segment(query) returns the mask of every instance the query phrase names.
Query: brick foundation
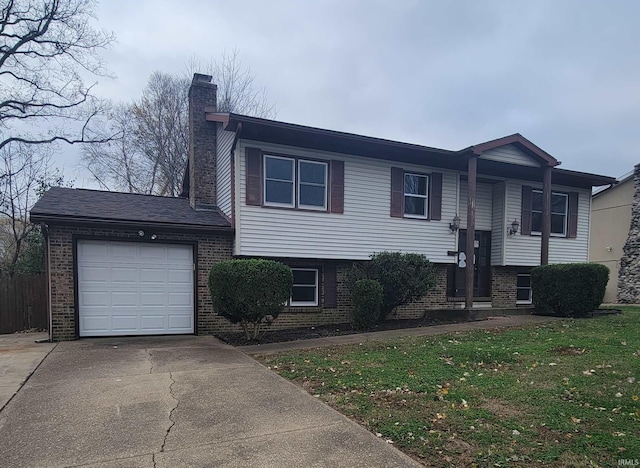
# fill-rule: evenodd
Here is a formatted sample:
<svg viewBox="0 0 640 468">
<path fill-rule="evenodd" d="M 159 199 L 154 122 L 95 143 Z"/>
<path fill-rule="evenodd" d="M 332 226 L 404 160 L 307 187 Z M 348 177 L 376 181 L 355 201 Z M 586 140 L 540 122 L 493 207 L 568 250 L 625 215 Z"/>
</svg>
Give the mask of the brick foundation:
<svg viewBox="0 0 640 468">
<path fill-rule="evenodd" d="M 119 240 L 139 240 L 137 229 L 98 228 L 51 225 L 48 232 L 51 281 L 52 338 L 56 341 L 76 339 L 76 310 L 74 290 L 75 267 L 73 257 L 74 238 L 85 238 Z M 155 231 L 158 237 L 155 242 L 160 243 L 164 241 L 193 243 L 197 245 L 196 321 L 198 334 L 213 334 L 240 330 L 239 326 L 214 313 L 208 287 L 208 274 L 214 263 L 232 258 L 232 234 L 159 232 Z M 353 261 L 331 262 L 337 269 L 337 306 L 332 308 L 315 307 L 299 308 L 286 308 L 268 328 L 272 330 L 342 323 L 351 321 L 351 304 L 345 281 L 346 275 Z M 447 265 L 435 263 L 436 285 L 423 299 L 398 308 L 392 319 L 422 318 L 427 311 L 437 310 L 443 311 L 455 309 L 455 303 L 447 299 Z M 494 307 L 516 307 L 516 276 L 524 269 L 517 267 L 492 267 L 492 302 Z M 324 303 L 323 278 L 323 263 L 318 261 L 290 260 L 283 261 L 291 266 L 319 268 L 321 276 L 320 282 L 319 303 Z"/>
</svg>

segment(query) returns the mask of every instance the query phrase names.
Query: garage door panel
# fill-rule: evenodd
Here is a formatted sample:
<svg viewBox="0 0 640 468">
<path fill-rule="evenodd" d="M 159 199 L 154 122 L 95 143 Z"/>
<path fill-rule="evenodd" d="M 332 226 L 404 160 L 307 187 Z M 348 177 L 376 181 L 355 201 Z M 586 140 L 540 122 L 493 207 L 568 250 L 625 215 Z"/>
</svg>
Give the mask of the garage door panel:
<svg viewBox="0 0 640 468">
<path fill-rule="evenodd" d="M 106 244 L 109 257 L 127 262 L 131 259 L 138 257 L 137 252 L 138 248 L 137 244 L 132 242 L 128 243 L 122 242 L 112 242 Z"/>
<path fill-rule="evenodd" d="M 111 297 L 111 307 L 119 307 L 123 306 L 128 307 L 136 307 L 140 305 L 140 293 L 137 291 L 112 291 L 110 295 Z"/>
<path fill-rule="evenodd" d="M 166 250 L 171 246 L 161 245 L 143 244 L 139 244 L 139 258 L 147 260 L 162 260 L 166 259 Z"/>
<path fill-rule="evenodd" d="M 104 259 L 108 257 L 107 251 L 108 247 L 105 243 L 78 243 L 77 247 L 77 251 L 78 255 L 83 257 L 86 260 L 98 259 L 96 260 Z"/>
<path fill-rule="evenodd" d="M 193 296 L 191 292 L 169 292 L 167 295 L 168 300 L 167 303 L 168 306 L 178 306 L 188 308 L 193 306 L 192 299 Z"/>
<path fill-rule="evenodd" d="M 172 330 L 185 330 L 193 328 L 193 318 L 189 316 L 183 315 L 169 315 L 168 319 L 169 321 L 168 327 Z"/>
<path fill-rule="evenodd" d="M 167 280 L 167 266 L 160 265 L 152 268 L 140 268 L 140 282 L 144 284 L 149 283 L 166 284 Z"/>
<path fill-rule="evenodd" d="M 193 333 L 194 329 L 193 247 L 182 245 L 148 244 L 138 242 L 88 241 L 80 240 L 78 244 L 78 289 L 81 336 Z"/>
<path fill-rule="evenodd" d="M 107 266 L 87 265 L 83 265 L 78 271 L 78 276 L 79 280 L 85 282 L 104 283 L 108 283 L 110 279 L 110 271 Z"/>
<path fill-rule="evenodd" d="M 142 292 L 140 298 L 140 304 L 142 307 L 151 306 L 162 306 L 166 305 L 166 293 L 163 291 L 159 291 L 155 292 Z"/>
<path fill-rule="evenodd" d="M 189 285 L 192 283 L 193 273 L 192 269 L 185 269 L 169 268 L 167 271 L 167 283 L 174 285 L 180 284 Z"/>
<path fill-rule="evenodd" d="M 84 291 L 80 292 L 79 297 L 80 306 L 91 306 L 108 307 L 110 304 L 110 296 L 109 292 L 105 291 L 95 290 L 97 291 Z"/>
<path fill-rule="evenodd" d="M 134 332 L 139 329 L 140 325 L 140 318 L 137 314 L 133 315 L 127 315 L 120 314 L 112 316 L 112 330 L 115 332 L 123 332 L 127 331 Z"/>
<path fill-rule="evenodd" d="M 139 281 L 139 270 L 134 267 L 119 267 L 115 266 L 110 268 L 111 281 L 115 283 L 134 283 Z"/>
<path fill-rule="evenodd" d="M 97 316 L 89 316 L 81 317 L 80 324 L 81 330 L 90 330 L 95 333 L 102 333 L 110 331 L 110 327 L 111 317 L 107 315 L 101 315 Z"/>
<path fill-rule="evenodd" d="M 190 247 L 186 248 L 183 246 L 169 246 L 167 250 L 167 259 L 172 260 L 181 260 L 190 261 L 192 257 L 192 250 Z"/>
</svg>

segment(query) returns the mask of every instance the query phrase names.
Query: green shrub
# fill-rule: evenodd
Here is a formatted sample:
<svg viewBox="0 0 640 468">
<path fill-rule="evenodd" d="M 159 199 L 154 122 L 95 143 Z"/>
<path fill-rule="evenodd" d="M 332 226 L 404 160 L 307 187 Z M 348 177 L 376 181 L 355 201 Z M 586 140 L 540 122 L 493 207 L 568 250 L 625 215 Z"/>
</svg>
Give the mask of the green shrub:
<svg viewBox="0 0 640 468">
<path fill-rule="evenodd" d="M 353 307 L 352 316 L 352 323 L 355 329 L 367 329 L 372 327 L 378 322 L 380 315 L 383 298 L 383 289 L 381 284 L 377 280 L 364 279 L 356 281 L 351 292 L 351 299 Z"/>
<path fill-rule="evenodd" d="M 355 265 L 348 275 L 347 286 L 351 292 L 356 282 L 361 279 L 370 279 L 377 280 L 383 288 L 383 298 L 381 319 L 387 318 L 398 306 L 407 304 L 423 297 L 431 289 L 435 286 L 436 277 L 433 265 L 424 255 L 418 254 L 394 252 L 382 252 L 371 255 L 371 261 Z"/>
<path fill-rule="evenodd" d="M 213 308 L 218 314 L 225 317 L 233 323 L 240 323 L 248 340 L 257 340 L 260 335 L 260 328 L 263 323 L 273 321 L 283 309 L 286 302 L 290 297 L 293 280 L 292 270 L 287 266 L 275 261 L 257 259 L 226 260 L 215 264 L 212 268 L 209 275 L 209 287 L 211 294 Z"/>
<path fill-rule="evenodd" d="M 540 266 L 533 269 L 531 274 L 533 302 L 540 311 L 563 316 L 579 316 L 584 315 L 597 309 L 603 301 L 610 270 L 604 265 L 592 263 L 574 263 L 572 264 L 559 264 Z"/>
</svg>

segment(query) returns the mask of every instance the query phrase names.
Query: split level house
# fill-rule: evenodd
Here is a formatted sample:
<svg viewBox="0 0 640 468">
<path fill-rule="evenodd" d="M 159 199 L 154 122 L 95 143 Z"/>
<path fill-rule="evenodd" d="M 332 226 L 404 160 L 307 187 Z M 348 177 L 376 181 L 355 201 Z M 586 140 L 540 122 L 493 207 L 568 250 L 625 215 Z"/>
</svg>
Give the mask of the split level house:
<svg viewBox="0 0 640 468">
<path fill-rule="evenodd" d="M 558 160 L 518 134 L 453 151 L 216 111 L 216 87 L 208 76 L 195 74 L 189 93 L 190 152 L 182 197 L 172 198 L 68 188 L 51 188 L 31 210 L 31 220 L 42 225 L 46 238 L 51 338 L 57 341 L 92 336 L 169 334 L 210 334 L 235 328 L 212 309 L 208 287 L 208 274 L 213 263 L 230 258 L 268 258 L 283 262 L 293 268 L 294 284 L 290 301 L 272 327 L 282 329 L 350 321 L 350 299 L 344 284 L 345 272 L 357 261 L 367 261 L 374 252 L 393 251 L 423 253 L 436 267 L 437 285 L 424 299 L 398 309 L 397 318 L 421 317 L 429 310 L 473 309 L 477 307 L 514 308 L 531 304 L 530 268 L 543 263 L 582 262 L 588 261 L 591 187 L 614 183 L 614 178 L 560 169 Z"/>
</svg>

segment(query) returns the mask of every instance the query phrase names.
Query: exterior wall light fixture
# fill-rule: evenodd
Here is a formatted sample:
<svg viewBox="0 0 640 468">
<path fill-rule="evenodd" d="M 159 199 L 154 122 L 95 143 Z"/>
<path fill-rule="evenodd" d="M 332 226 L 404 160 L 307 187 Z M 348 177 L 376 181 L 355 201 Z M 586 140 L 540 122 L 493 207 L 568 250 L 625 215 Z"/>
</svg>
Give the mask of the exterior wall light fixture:
<svg viewBox="0 0 640 468">
<path fill-rule="evenodd" d="M 520 225 L 520 223 L 516 220 L 518 219 L 514 219 L 507 231 L 509 236 L 513 236 L 514 235 L 518 232 Z"/>
<path fill-rule="evenodd" d="M 454 233 L 459 229 L 460 225 L 460 217 L 456 214 L 449 226 L 450 229 L 452 233 Z"/>
</svg>

